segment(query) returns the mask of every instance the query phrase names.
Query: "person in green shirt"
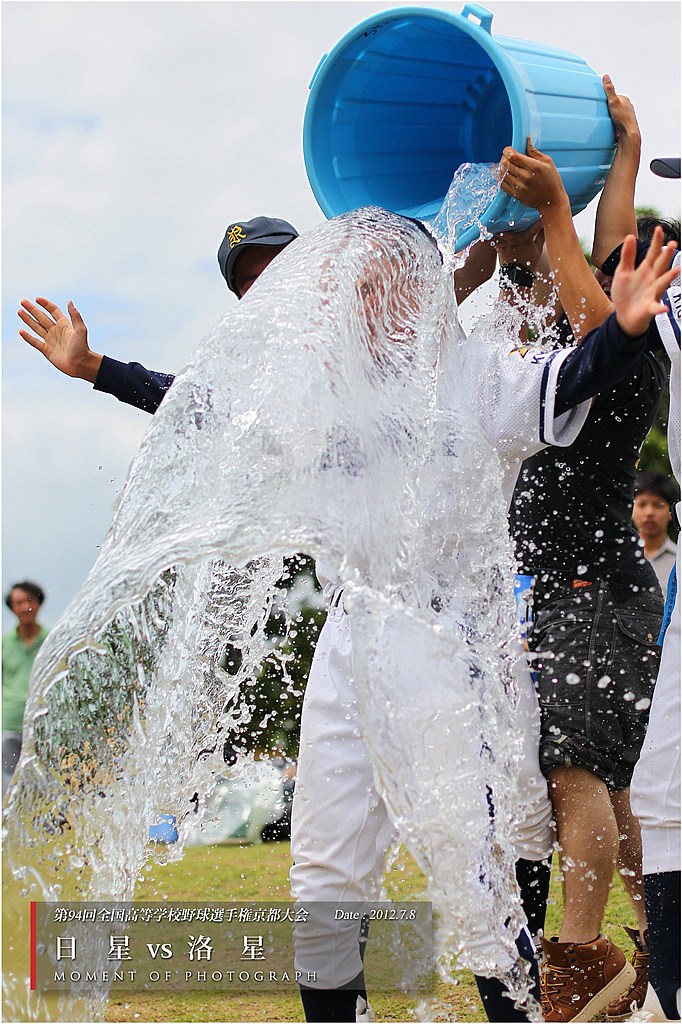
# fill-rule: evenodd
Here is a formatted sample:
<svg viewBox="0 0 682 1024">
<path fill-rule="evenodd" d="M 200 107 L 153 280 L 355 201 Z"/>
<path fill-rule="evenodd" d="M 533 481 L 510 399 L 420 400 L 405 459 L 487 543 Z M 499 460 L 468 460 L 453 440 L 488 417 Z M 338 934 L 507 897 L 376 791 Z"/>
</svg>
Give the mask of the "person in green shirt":
<svg viewBox="0 0 682 1024">
<path fill-rule="evenodd" d="M 24 709 L 28 694 L 29 681 L 34 659 L 49 631 L 36 621 L 46 596 L 41 587 L 28 580 L 12 585 L 5 599 L 6 604 L 18 619 L 18 626 L 2 636 L 2 792 L 4 796 L 18 762 L 21 751 Z"/>
</svg>

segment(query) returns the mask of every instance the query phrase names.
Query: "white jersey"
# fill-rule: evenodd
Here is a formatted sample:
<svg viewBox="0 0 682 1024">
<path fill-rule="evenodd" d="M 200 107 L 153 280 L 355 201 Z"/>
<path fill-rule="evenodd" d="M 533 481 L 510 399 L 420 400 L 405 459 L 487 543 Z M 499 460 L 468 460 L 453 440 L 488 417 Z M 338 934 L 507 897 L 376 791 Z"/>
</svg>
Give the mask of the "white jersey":
<svg viewBox="0 0 682 1024">
<path fill-rule="evenodd" d="M 462 343 L 461 367 L 464 377 L 464 388 L 473 411 L 488 441 L 501 457 L 505 473 L 503 488 L 506 505 L 510 502 L 521 462 L 547 445 L 567 447 L 576 439 L 589 413 L 591 401 L 586 401 L 558 416 L 555 412 L 557 384 L 560 368 L 571 353 L 572 349 L 546 351 L 507 340 L 501 342 L 485 336 L 483 325 L 466 338 L 460 327 Z M 458 368 L 447 351 L 443 358 L 443 390 L 456 395 L 462 391 L 455 378 Z"/>
<path fill-rule="evenodd" d="M 477 473 L 473 447 L 478 449 L 478 459 L 494 463 L 491 469 L 501 490 L 503 508 L 498 505 L 498 515 L 503 516 L 509 506 L 521 462 L 547 445 L 569 446 L 578 435 L 589 413 L 590 402 L 586 401 L 561 415 L 555 413 L 557 384 L 560 367 L 571 353 L 571 349 L 544 351 L 536 347 L 521 346 L 513 340 L 492 340 L 476 329 L 468 338 L 457 323 L 441 354 L 438 389 L 438 418 L 441 433 L 436 439 L 436 449 L 423 474 L 423 486 L 431 496 L 431 505 L 440 504 L 446 514 L 438 517 L 444 533 L 451 532 L 452 542 L 449 546 L 445 536 L 439 545 L 434 535 L 434 550 L 442 556 L 439 560 L 441 573 L 448 562 L 450 571 L 456 571 L 451 559 L 455 546 L 466 546 L 466 519 L 458 500 L 454 458 L 461 455 Z M 336 566 L 324 559 L 317 559 L 316 572 L 327 600 L 332 600 L 341 585 Z M 489 507 L 491 499 L 482 485 L 480 501 Z M 465 566 L 460 549 L 458 559 L 460 572 Z"/>
</svg>

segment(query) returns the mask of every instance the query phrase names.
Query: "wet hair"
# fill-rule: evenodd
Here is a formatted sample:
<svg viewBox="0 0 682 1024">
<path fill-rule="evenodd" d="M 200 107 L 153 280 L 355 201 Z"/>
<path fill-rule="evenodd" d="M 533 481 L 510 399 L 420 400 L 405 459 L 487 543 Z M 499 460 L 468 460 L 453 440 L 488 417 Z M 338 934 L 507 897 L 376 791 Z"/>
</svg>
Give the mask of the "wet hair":
<svg viewBox="0 0 682 1024">
<path fill-rule="evenodd" d="M 637 476 L 634 487 L 634 497 L 641 493 L 651 493 L 665 501 L 671 505 L 679 499 L 679 488 L 674 478 L 657 472 L 649 471 L 644 471 Z"/>
<path fill-rule="evenodd" d="M 5 604 L 12 611 L 11 600 L 11 595 L 14 589 L 21 589 L 27 592 L 34 597 L 37 602 L 41 605 L 45 602 L 45 594 L 42 588 L 38 585 L 30 581 L 23 581 L 12 584 L 5 598 Z"/>
<path fill-rule="evenodd" d="M 680 221 L 674 219 L 653 217 L 653 216 L 644 215 L 637 218 L 637 226 L 638 240 L 645 241 L 651 238 L 657 226 L 662 226 L 664 234 L 663 244 L 667 244 L 670 241 L 676 241 L 679 248 L 680 244 L 680 236 L 681 228 Z"/>
</svg>

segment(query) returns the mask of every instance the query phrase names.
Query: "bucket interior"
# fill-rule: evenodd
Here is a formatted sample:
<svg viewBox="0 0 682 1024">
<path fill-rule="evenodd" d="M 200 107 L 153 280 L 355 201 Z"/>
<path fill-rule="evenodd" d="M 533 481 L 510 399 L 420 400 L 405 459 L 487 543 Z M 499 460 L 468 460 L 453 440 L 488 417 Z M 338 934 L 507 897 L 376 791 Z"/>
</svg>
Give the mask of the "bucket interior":
<svg viewBox="0 0 682 1024">
<path fill-rule="evenodd" d="M 512 142 L 512 112 L 507 90 L 492 57 L 473 37 L 452 22 L 411 13 L 376 26 L 348 43 L 323 65 L 319 83 L 314 82 L 308 114 L 306 159 L 311 180 L 316 179 L 318 199 L 325 199 L 328 216 L 373 203 L 409 216 L 430 217 L 437 212 L 458 167 L 464 162 L 498 162 L 504 147 Z"/>
</svg>

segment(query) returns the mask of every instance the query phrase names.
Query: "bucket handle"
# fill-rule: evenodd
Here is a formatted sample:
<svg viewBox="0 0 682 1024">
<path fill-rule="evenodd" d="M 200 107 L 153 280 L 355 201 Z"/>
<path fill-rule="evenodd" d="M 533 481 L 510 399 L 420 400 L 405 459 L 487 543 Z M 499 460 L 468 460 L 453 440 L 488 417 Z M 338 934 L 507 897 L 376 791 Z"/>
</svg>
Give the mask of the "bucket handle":
<svg viewBox="0 0 682 1024">
<path fill-rule="evenodd" d="M 493 18 L 493 14 L 476 3 L 467 3 L 462 10 L 462 16 L 468 19 L 471 14 L 480 22 L 480 27 L 489 34 L 491 34 L 491 27 Z"/>
</svg>

